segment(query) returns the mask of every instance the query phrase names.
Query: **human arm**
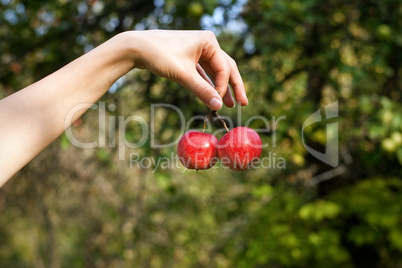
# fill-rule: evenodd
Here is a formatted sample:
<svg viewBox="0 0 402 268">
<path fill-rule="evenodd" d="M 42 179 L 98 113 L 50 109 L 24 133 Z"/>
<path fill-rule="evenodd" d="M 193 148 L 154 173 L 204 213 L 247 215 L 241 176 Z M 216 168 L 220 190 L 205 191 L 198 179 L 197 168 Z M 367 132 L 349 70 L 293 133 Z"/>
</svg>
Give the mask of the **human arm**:
<svg viewBox="0 0 402 268">
<path fill-rule="evenodd" d="M 61 134 L 66 129 L 65 118 L 71 108 L 80 103 L 94 103 L 105 93 L 116 80 L 134 68 L 145 68 L 158 75 L 180 83 L 191 91 L 212 109 L 220 110 L 222 96 L 226 106 L 233 106 L 234 102 L 228 89 L 228 81 L 231 85 L 237 102 L 243 105 L 247 105 L 247 100 L 239 72 L 233 60 L 222 51 L 214 35 L 205 31 L 132 31 L 117 35 L 91 51 L 39 81 L 1 100 L 0 101 L 0 187 L 13 175 L 37 155 Z M 213 79 L 216 86 L 216 91 L 206 80 L 204 69 Z M 80 117 L 86 110 L 82 109 L 75 114 L 71 122 Z"/>
</svg>

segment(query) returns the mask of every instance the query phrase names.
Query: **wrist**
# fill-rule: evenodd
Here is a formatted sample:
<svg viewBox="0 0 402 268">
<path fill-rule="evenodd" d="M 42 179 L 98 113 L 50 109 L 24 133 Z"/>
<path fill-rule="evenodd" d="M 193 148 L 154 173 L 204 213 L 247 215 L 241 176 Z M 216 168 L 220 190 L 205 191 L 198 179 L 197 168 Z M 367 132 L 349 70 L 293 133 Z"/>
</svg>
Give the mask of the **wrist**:
<svg viewBox="0 0 402 268">
<path fill-rule="evenodd" d="M 126 31 L 115 36 L 113 39 L 116 39 L 116 43 L 119 47 L 118 49 L 119 53 L 118 58 L 120 63 L 126 63 L 129 69 L 128 71 L 134 68 L 144 68 L 144 59 L 143 61 L 144 55 L 142 54 L 146 53 L 146 46 L 142 45 L 144 37 L 144 31 Z"/>
<path fill-rule="evenodd" d="M 135 66 L 137 59 L 139 52 L 136 45 L 136 40 L 138 39 L 133 31 L 123 32 L 118 34 L 111 39 L 111 45 L 114 46 L 113 52 L 116 59 L 116 63 L 123 68 L 126 73 L 137 66 Z"/>
<path fill-rule="evenodd" d="M 125 50 L 125 58 L 130 60 L 132 67 L 130 68 L 134 68 L 145 69 L 146 62 L 145 58 L 148 50 L 149 52 L 149 44 L 147 45 L 145 40 L 147 31 L 136 31 L 132 30 L 134 31 L 129 31 L 119 34 L 124 41 L 127 46 Z"/>
</svg>

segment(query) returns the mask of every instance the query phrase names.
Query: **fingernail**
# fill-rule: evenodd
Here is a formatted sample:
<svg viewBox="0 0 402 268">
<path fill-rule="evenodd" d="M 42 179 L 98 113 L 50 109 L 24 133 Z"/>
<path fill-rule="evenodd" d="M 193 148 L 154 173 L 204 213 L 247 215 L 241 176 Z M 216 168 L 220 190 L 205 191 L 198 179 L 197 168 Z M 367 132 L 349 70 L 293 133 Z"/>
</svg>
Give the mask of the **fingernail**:
<svg viewBox="0 0 402 268">
<path fill-rule="evenodd" d="M 217 110 L 221 109 L 222 105 L 222 101 L 219 99 L 215 97 L 213 97 L 209 102 L 208 104 L 211 109 L 216 110 Z"/>
</svg>

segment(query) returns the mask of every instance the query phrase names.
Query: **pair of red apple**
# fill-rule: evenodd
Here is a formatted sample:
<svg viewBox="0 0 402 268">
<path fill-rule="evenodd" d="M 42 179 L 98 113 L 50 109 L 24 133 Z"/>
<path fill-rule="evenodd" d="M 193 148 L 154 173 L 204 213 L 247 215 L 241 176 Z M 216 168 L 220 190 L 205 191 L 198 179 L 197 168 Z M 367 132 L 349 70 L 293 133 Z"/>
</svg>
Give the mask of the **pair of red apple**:
<svg viewBox="0 0 402 268">
<path fill-rule="evenodd" d="M 223 164 L 233 170 L 240 171 L 246 170 L 252 162 L 258 160 L 262 151 L 262 144 L 260 136 L 253 129 L 246 127 L 236 127 L 224 135 L 219 141 L 214 135 L 197 131 L 189 131 L 185 133 L 178 143 L 177 153 L 181 162 L 186 168 L 199 170 L 208 169 L 217 163 L 219 158 Z"/>
</svg>

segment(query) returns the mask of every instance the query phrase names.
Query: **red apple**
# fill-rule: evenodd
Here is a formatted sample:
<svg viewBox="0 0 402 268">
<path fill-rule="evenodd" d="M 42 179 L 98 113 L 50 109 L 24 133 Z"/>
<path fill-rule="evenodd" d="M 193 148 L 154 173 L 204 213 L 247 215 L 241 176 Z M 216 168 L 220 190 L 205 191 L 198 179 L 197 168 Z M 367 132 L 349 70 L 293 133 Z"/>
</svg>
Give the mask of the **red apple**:
<svg viewBox="0 0 402 268">
<path fill-rule="evenodd" d="M 246 127 L 236 127 L 227 133 L 219 140 L 218 145 L 218 154 L 220 159 L 223 164 L 233 170 L 240 171 L 246 170 L 253 161 L 258 160 L 261 154 L 262 150 L 262 144 L 261 139 L 257 132 L 250 128 Z"/>
<path fill-rule="evenodd" d="M 178 144 L 177 151 L 179 158 L 181 162 L 186 168 L 191 169 L 195 169 L 199 170 L 212 168 L 211 167 L 218 161 L 217 148 L 218 139 L 212 134 L 195 131 L 187 131 L 180 140 Z"/>
</svg>

